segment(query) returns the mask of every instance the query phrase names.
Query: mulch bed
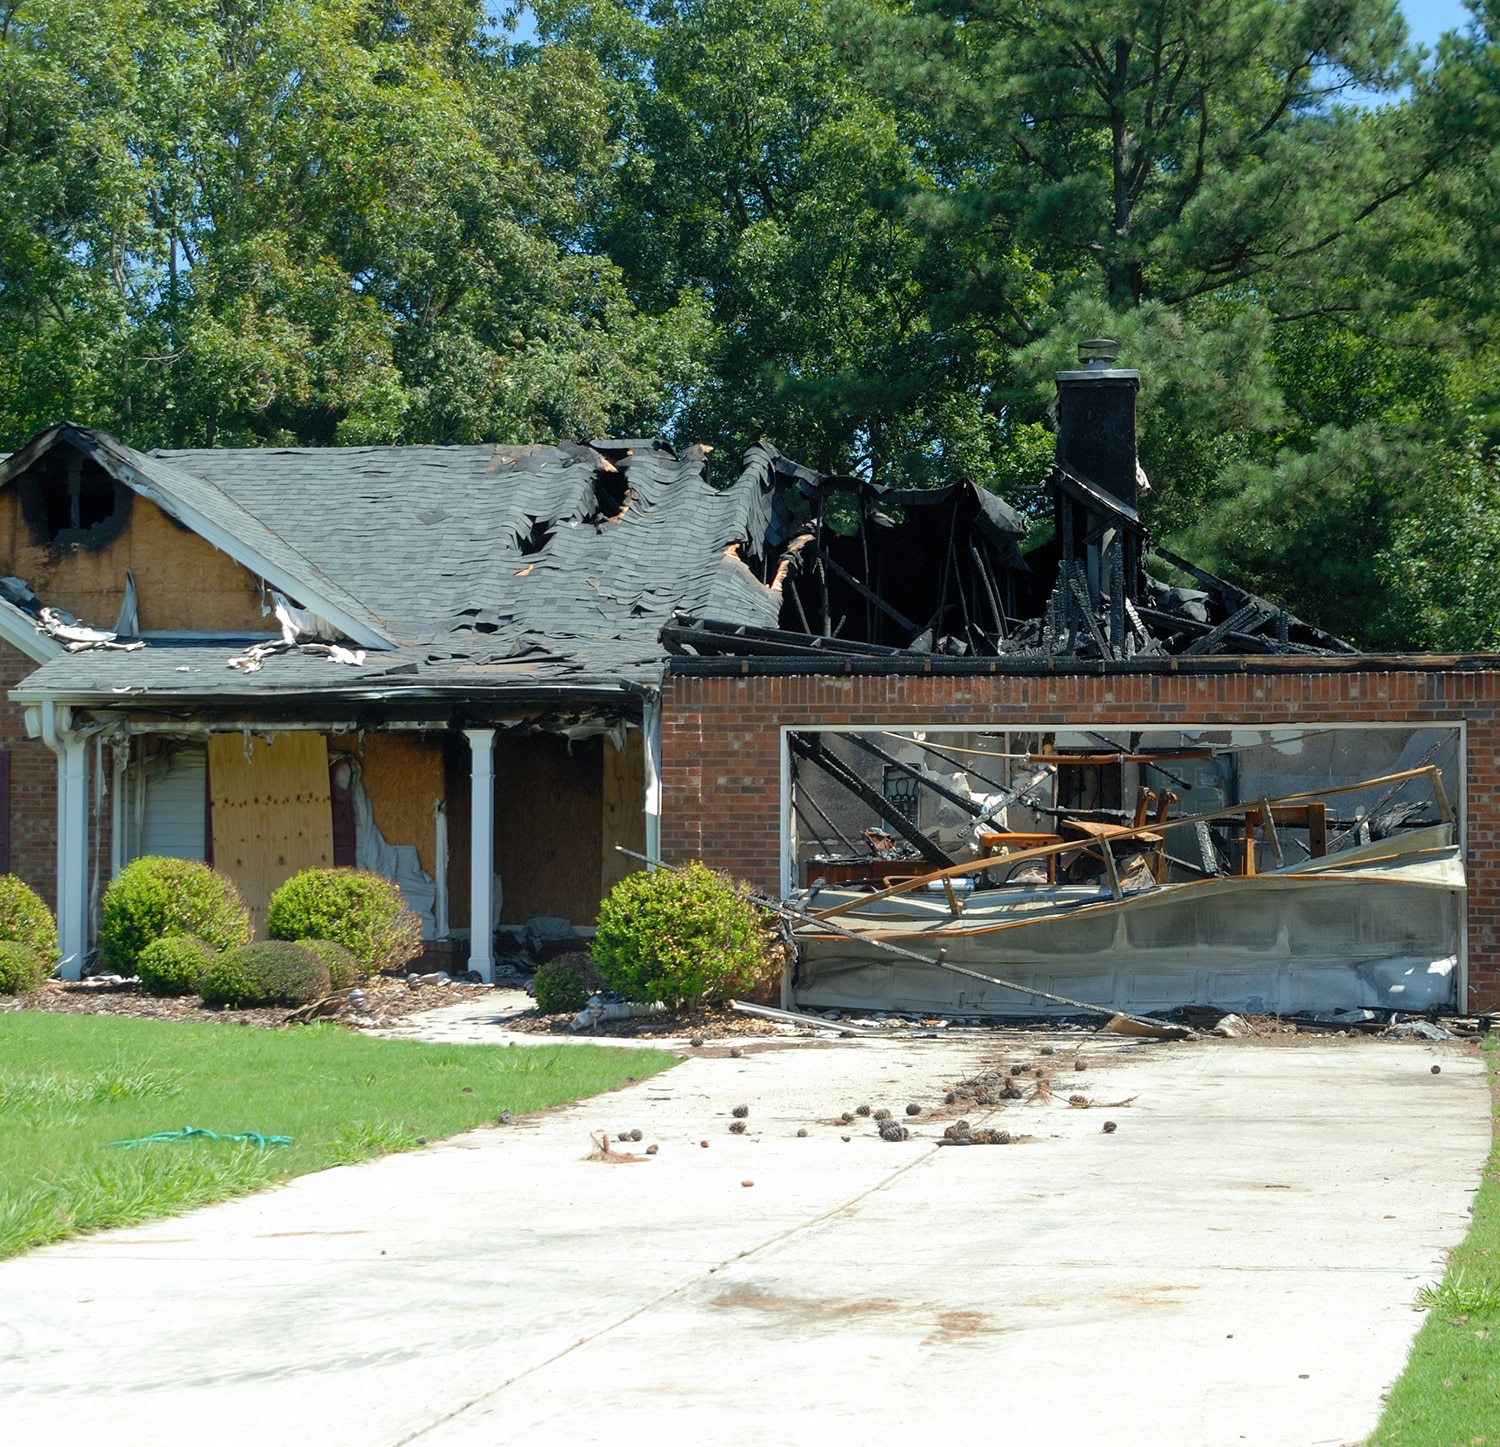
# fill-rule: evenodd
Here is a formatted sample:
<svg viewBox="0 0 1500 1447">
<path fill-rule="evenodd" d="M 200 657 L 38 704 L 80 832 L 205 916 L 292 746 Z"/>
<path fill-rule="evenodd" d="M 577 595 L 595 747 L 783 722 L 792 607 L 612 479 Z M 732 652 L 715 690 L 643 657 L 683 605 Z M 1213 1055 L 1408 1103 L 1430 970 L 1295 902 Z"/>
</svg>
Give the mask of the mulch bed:
<svg viewBox="0 0 1500 1447">
<path fill-rule="evenodd" d="M 723 1007 L 701 1007 L 633 1020 L 604 1022 L 591 1029 L 578 1032 L 579 1038 L 599 1037 L 658 1038 L 702 1037 L 705 1042 L 728 1037 L 761 1036 L 777 1032 L 772 1022 L 740 1014 Z M 505 1029 L 539 1034 L 570 1033 L 575 1016 L 571 1013 L 550 1015 L 534 1009 L 506 1018 Z"/>
<path fill-rule="evenodd" d="M 162 998 L 143 993 L 136 984 L 96 984 L 49 979 L 34 993 L 13 999 L 0 997 L 0 1011 L 34 1010 L 61 1013 L 123 1016 L 180 1022 L 211 1022 L 281 1029 L 295 1012 L 283 1007 L 232 1009 L 209 1006 L 196 996 Z M 413 1014 L 455 1003 L 481 992 L 481 987 L 462 984 L 409 986 L 403 980 L 381 977 L 361 983 L 365 996 L 365 1012 L 356 1019 L 365 1029 L 386 1025 Z"/>
</svg>

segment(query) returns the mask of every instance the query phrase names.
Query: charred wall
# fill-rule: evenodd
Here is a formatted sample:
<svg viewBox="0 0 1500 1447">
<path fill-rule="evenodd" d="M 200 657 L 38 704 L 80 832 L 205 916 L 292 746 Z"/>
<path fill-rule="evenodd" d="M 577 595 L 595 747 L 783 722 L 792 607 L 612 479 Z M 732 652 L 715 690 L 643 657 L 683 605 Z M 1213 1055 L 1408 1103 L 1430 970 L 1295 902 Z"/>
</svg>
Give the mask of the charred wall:
<svg viewBox="0 0 1500 1447">
<path fill-rule="evenodd" d="M 140 628 L 144 631 L 274 632 L 261 612 L 258 581 L 250 572 L 196 534 L 176 523 L 151 501 L 125 490 L 121 510 L 84 529 L 49 530 L 68 510 L 57 501 L 59 493 L 66 499 L 66 478 L 38 474 L 54 455 L 68 450 L 58 448 L 0 492 L 0 574 L 21 577 L 47 606 L 65 610 L 92 626 L 110 628 L 119 613 L 128 568 L 135 578 Z"/>
</svg>

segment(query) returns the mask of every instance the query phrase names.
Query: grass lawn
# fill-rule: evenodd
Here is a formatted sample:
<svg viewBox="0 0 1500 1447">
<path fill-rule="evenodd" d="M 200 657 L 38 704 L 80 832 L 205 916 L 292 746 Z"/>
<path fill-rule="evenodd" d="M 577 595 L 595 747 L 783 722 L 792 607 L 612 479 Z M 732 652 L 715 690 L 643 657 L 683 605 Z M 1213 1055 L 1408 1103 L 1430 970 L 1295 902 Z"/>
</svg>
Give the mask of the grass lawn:
<svg viewBox="0 0 1500 1447">
<path fill-rule="evenodd" d="M 1368 1447 L 1500 1447 L 1500 1144 L 1491 1151 L 1467 1240 L 1453 1252 L 1444 1280 L 1423 1294 L 1431 1306 L 1403 1373 L 1393 1387 L 1378 1429 L 1368 1440 Z M 1500 1108 L 1500 1041 L 1493 1033 L 1486 1038 L 1485 1056 L 1496 1106 Z"/>
<path fill-rule="evenodd" d="M 516 1115 L 610 1090 L 674 1064 L 668 1053 L 570 1044 L 520 1047 L 450 1046 L 367 1039 L 330 1025 L 281 1031 L 23 1011 L 0 1015 L 0 1257 L 76 1233 L 166 1216 L 328 1166 L 351 1163 L 496 1121 L 503 1108 Z M 188 1127 L 291 1137 L 289 1148 L 202 1139 L 123 1148 L 108 1143 Z"/>
</svg>

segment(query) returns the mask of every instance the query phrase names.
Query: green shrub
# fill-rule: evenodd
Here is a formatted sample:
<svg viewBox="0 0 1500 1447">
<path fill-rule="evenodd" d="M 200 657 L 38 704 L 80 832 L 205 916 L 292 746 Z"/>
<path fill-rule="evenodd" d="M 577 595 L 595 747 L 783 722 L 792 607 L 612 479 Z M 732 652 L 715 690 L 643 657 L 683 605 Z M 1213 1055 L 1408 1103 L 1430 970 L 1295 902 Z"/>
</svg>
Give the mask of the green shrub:
<svg viewBox="0 0 1500 1447">
<path fill-rule="evenodd" d="M 407 908 L 397 885 L 374 872 L 341 868 L 305 870 L 286 882 L 271 896 L 266 929 L 271 939 L 336 941 L 350 952 L 363 975 L 398 969 L 422 951 L 420 920 Z"/>
<path fill-rule="evenodd" d="M 534 978 L 534 992 L 537 1008 L 546 1014 L 575 1013 L 583 1009 L 591 996 L 599 991 L 603 982 L 597 969 L 587 954 L 577 951 L 563 954 L 538 966 Z"/>
<path fill-rule="evenodd" d="M 767 942 L 759 914 L 728 877 L 695 861 L 685 869 L 633 873 L 620 882 L 602 903 L 591 953 L 605 983 L 630 1000 L 676 1003 L 712 1001 L 752 987 L 767 967 Z"/>
<path fill-rule="evenodd" d="M 297 1006 L 322 998 L 331 992 L 328 968 L 316 953 L 300 944 L 286 941 L 263 941 L 224 952 L 210 965 L 201 982 L 201 993 L 206 1003 L 237 1008 L 278 1005 Z"/>
<path fill-rule="evenodd" d="M 20 995 L 33 992 L 50 973 L 50 966 L 34 949 L 15 941 L 0 941 L 0 995 Z"/>
<path fill-rule="evenodd" d="M 38 955 L 50 971 L 60 959 L 55 919 L 40 896 L 23 881 L 13 875 L 0 876 L 0 941 L 13 941 L 27 947 Z"/>
<path fill-rule="evenodd" d="M 141 987 L 146 993 L 158 996 L 179 996 L 197 993 L 204 974 L 217 956 L 212 946 L 193 936 L 175 935 L 156 940 L 144 948 L 137 957 L 136 970 Z"/>
<path fill-rule="evenodd" d="M 341 944 L 328 940 L 304 940 L 297 942 L 318 956 L 328 969 L 331 988 L 335 990 L 346 989 L 355 983 L 360 974 L 357 962 L 351 952 Z"/>
<path fill-rule="evenodd" d="M 100 956 L 107 968 L 126 975 L 136 973 L 138 957 L 147 946 L 160 939 L 176 936 L 195 936 L 217 951 L 245 945 L 253 935 L 248 910 L 232 880 L 199 861 L 148 856 L 133 860 L 108 887 L 101 902 Z"/>
</svg>

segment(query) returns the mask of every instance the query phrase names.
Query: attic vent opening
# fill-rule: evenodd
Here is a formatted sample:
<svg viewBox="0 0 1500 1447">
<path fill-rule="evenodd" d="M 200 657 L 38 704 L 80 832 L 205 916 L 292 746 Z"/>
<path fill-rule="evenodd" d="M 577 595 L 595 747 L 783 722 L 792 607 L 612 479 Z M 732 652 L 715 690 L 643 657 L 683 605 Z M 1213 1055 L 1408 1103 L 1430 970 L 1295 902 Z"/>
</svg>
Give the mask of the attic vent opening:
<svg viewBox="0 0 1500 1447">
<path fill-rule="evenodd" d="M 69 445 L 54 447 L 18 480 L 22 509 L 35 544 L 56 548 L 76 546 L 98 548 L 122 531 L 128 515 L 131 492 L 108 474 L 99 464 Z"/>
</svg>

